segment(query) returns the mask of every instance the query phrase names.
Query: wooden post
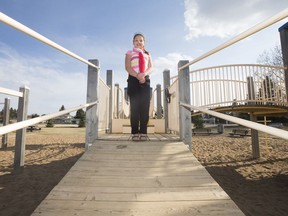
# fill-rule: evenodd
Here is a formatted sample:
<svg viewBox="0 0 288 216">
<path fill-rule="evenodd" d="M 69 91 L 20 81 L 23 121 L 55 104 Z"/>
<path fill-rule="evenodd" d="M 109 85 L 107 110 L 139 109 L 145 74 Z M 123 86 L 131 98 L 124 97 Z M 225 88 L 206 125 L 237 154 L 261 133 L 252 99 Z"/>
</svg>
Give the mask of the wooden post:
<svg viewBox="0 0 288 216">
<path fill-rule="evenodd" d="M 90 145 L 95 144 L 97 139 L 98 139 L 98 120 L 99 122 L 98 113 L 98 104 L 95 105 L 87 108 L 86 111 L 86 138 L 85 149 L 87 150 Z M 89 65 L 88 67 L 87 86 L 87 103 L 98 101 L 99 85 L 98 86 L 99 80 L 99 70 Z M 99 66 L 99 62 L 96 58 L 95 60 L 90 60 L 88 61 L 98 66 Z"/>
<path fill-rule="evenodd" d="M 179 123 L 180 139 L 187 145 L 189 145 L 189 150 L 192 151 L 192 131 L 191 114 L 191 110 L 182 106 L 179 106 Z M 190 80 L 189 67 L 186 68 L 178 72 L 178 76 L 179 84 L 178 82 L 179 90 L 179 101 L 186 104 L 191 104 L 190 87 Z M 183 66 L 188 63 L 190 62 L 186 60 L 179 61 L 178 68 L 182 67 Z"/>
<path fill-rule="evenodd" d="M 284 74 L 286 93 L 288 92 L 288 21 L 287 23 L 280 27 L 279 30 L 281 43 L 282 55 L 284 67 L 286 67 Z M 288 93 L 287 95 L 287 101 L 288 99 Z"/>
<path fill-rule="evenodd" d="M 252 155 L 254 159 L 256 159 L 260 158 L 260 154 L 259 139 L 259 135 L 257 130 L 251 129 L 251 133 L 252 147 Z M 250 115 L 250 120 L 254 122 L 257 122 L 257 116 L 252 113 Z"/>
<path fill-rule="evenodd" d="M 164 88 L 163 95 L 164 100 L 163 105 L 164 112 L 163 115 L 164 113 L 165 125 L 165 133 L 166 133 L 170 132 L 168 130 L 169 123 L 168 114 L 168 104 L 167 97 L 166 92 L 167 94 L 166 88 L 168 89 L 170 86 L 170 70 L 164 70 L 163 75 L 163 84 Z"/>
<path fill-rule="evenodd" d="M 25 146 L 26 142 L 25 138 L 26 132 L 26 128 L 24 128 L 16 131 L 15 149 L 14 162 L 14 171 L 19 171 L 24 167 L 25 155 Z M 29 88 L 27 87 L 21 87 L 19 91 L 23 93 L 23 97 L 19 97 L 18 103 L 17 118 L 17 122 L 19 122 L 27 120 L 28 105 L 29 97 Z"/>
<path fill-rule="evenodd" d="M 112 124 L 113 108 L 113 71 L 111 70 L 107 70 L 106 78 L 106 82 L 107 86 L 111 87 L 110 88 L 109 95 L 109 123 L 108 122 L 109 133 L 113 132 L 112 131 Z"/>
<path fill-rule="evenodd" d="M 162 117 L 162 104 L 161 100 L 162 102 L 161 95 L 161 85 L 159 84 L 156 85 L 157 99 L 157 112 L 156 110 L 157 115 L 157 119 L 161 119 Z"/>
<path fill-rule="evenodd" d="M 252 157 L 256 159 L 260 157 L 259 137 L 258 131 L 254 129 L 251 129 L 251 133 L 252 151 Z M 248 96 L 248 100 L 255 100 L 256 96 L 255 93 L 255 89 L 254 84 L 253 77 L 247 77 L 247 82 Z M 254 122 L 257 122 L 257 116 L 252 113 L 250 113 L 250 120 Z M 251 105 L 255 104 L 255 102 L 248 102 L 249 105 Z"/>
<path fill-rule="evenodd" d="M 116 111 L 115 109 L 116 115 L 115 116 L 118 120 L 119 118 L 119 84 L 117 83 L 115 84 L 116 98 Z"/>
<path fill-rule="evenodd" d="M 3 113 L 3 126 L 5 126 L 9 124 L 10 108 L 10 100 L 9 98 L 5 98 Z M 7 148 L 8 138 L 8 134 L 4 134 L 3 136 L 2 134 L 2 149 L 6 149 Z"/>
</svg>

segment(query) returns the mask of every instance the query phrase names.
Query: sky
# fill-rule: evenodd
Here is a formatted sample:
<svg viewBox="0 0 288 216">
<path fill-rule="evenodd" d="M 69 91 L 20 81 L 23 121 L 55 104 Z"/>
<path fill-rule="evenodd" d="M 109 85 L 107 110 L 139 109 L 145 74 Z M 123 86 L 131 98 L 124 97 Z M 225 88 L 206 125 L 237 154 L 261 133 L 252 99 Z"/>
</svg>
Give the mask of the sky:
<svg viewBox="0 0 288 216">
<path fill-rule="evenodd" d="M 152 56 L 154 69 L 151 75 L 151 84 L 154 89 L 157 84 L 163 85 L 163 71 L 169 68 L 171 76 L 177 75 L 177 65 L 180 59 L 191 61 L 248 29 L 280 12 L 288 7 L 288 0 L 144 0 L 40 0 L 0 0 L 0 12 L 5 14 L 87 60 L 97 58 L 100 62 L 100 78 L 106 81 L 106 70 L 113 70 L 113 81 L 123 88 L 127 86 L 127 74 L 124 63 L 126 52 L 132 48 L 132 39 L 135 32 L 142 32 L 145 36 L 145 46 Z M 63 104 L 67 109 L 86 103 L 87 77 L 88 66 L 81 62 L 5 24 L 0 21 L 0 87 L 16 90 L 26 85 L 30 89 L 28 114 L 47 114 L 57 112 Z M 245 64 L 256 63 L 260 55 L 280 44 L 278 28 L 287 22 L 287 18 L 259 32 L 199 62 L 190 66 L 190 70 L 211 66 L 241 63 Z M 3 109 L 4 98 L 10 97 L 12 108 L 17 108 L 17 97 L 0 94 L 0 109 Z"/>
</svg>

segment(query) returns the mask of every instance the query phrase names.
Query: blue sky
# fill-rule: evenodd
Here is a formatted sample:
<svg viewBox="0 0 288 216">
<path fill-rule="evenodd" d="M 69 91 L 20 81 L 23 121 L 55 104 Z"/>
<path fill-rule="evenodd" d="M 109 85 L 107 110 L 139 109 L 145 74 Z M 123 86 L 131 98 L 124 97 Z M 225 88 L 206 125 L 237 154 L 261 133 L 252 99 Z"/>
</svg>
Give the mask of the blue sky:
<svg viewBox="0 0 288 216">
<path fill-rule="evenodd" d="M 164 69 L 170 69 L 172 76 L 177 74 L 177 64 L 179 60 L 192 60 L 207 52 L 251 27 L 285 9 L 288 5 L 287 0 L 153 0 L 83 0 L 40 0 L 1 0 L 0 11 L 21 23 L 86 59 L 99 59 L 101 68 L 101 79 L 106 80 L 106 70 L 112 69 L 114 73 L 114 82 L 119 83 L 122 88 L 126 86 L 127 73 L 124 68 L 124 60 L 126 51 L 132 48 L 132 37 L 135 32 L 142 32 L 146 37 L 146 49 L 152 54 L 154 69 L 151 79 L 153 88 L 157 84 L 162 84 L 162 73 Z M 0 22 L 0 87 L 16 90 L 25 85 L 30 88 L 29 108 L 28 113 L 46 114 L 56 112 L 63 105 L 67 108 L 75 107 L 86 102 L 86 79 L 88 66 Z M 285 19 L 262 31 L 190 67 L 190 70 L 208 66 L 239 63 L 256 63 L 260 54 L 280 44 L 278 28 L 288 21 Z M 17 99 L 11 96 L 11 104 L 13 108 L 17 108 Z M 0 95 L 0 102 L 4 100 L 5 95 Z"/>
</svg>

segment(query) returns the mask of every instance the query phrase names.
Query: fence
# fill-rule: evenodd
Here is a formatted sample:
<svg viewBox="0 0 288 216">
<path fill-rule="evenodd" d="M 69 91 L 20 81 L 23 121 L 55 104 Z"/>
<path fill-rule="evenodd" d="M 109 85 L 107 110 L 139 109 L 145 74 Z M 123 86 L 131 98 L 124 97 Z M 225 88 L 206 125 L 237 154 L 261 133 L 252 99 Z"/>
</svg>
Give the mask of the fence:
<svg viewBox="0 0 288 216">
<path fill-rule="evenodd" d="M 284 67 L 251 64 L 247 65 L 240 64 L 238 65 L 228 65 L 206 68 L 190 71 L 191 90 L 192 94 L 191 99 L 194 106 L 203 106 L 211 108 L 235 105 L 244 105 L 250 103 L 254 103 L 266 105 L 288 106 L 285 86 L 284 73 Z M 255 97 L 249 97 L 249 90 L 253 91 L 251 93 Z"/>
<path fill-rule="evenodd" d="M 86 108 L 86 140 L 85 147 L 88 148 L 90 144 L 93 144 L 96 140 L 98 136 L 98 129 L 106 129 L 109 123 L 107 115 L 106 115 L 108 107 L 108 99 L 110 88 L 106 86 L 102 80 L 99 81 L 99 64 L 98 60 L 92 60 L 88 61 L 56 43 L 18 22 L 0 12 L 0 21 L 44 43 L 76 59 L 88 65 L 87 88 L 87 103 L 79 106 L 43 116 L 27 120 L 27 108 L 29 91 L 28 87 L 20 88 L 20 92 L 8 89 L 0 88 L 0 93 L 7 94 L 19 97 L 17 119 L 17 123 L 11 124 L 0 128 L 0 136 L 16 130 L 15 154 L 14 159 L 14 169 L 17 170 L 24 166 L 25 144 L 25 139 L 26 127 L 60 116 L 76 111 L 80 109 Z M 99 88 L 102 88 L 101 93 L 101 97 L 99 97 Z M 101 106 L 98 105 L 100 101 Z"/>
</svg>

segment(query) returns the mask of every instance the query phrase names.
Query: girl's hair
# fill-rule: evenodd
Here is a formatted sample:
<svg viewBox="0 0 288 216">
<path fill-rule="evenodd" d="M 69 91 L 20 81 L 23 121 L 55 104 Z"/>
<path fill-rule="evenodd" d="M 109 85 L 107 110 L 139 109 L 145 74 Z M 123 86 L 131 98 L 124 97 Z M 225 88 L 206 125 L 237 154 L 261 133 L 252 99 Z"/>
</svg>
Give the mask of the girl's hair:
<svg viewBox="0 0 288 216">
<path fill-rule="evenodd" d="M 145 38 L 143 34 L 139 32 L 135 33 L 133 37 L 133 42 L 137 36 L 139 36 L 143 37 L 143 38 L 145 42 Z M 144 52 L 148 55 L 149 55 L 149 52 L 144 48 L 143 47 Z"/>
</svg>

